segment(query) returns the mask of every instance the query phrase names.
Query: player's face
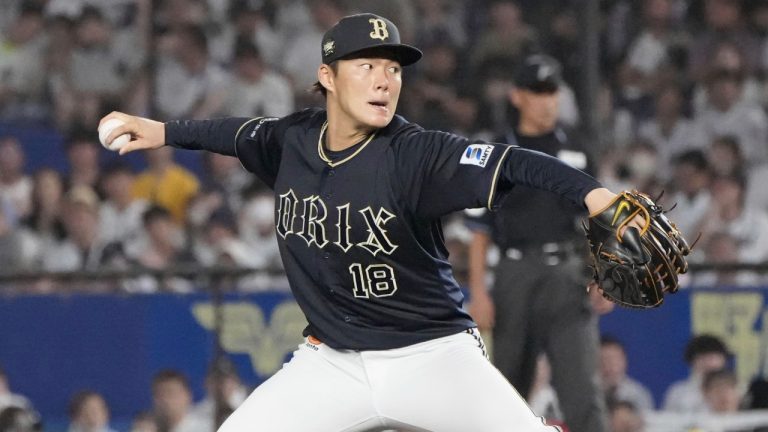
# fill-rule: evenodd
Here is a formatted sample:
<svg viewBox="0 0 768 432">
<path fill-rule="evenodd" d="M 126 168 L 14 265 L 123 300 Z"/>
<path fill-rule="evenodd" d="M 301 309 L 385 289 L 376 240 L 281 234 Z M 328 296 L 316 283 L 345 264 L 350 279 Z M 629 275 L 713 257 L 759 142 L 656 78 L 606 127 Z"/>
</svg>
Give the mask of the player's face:
<svg viewBox="0 0 768 432">
<path fill-rule="evenodd" d="M 398 102 L 402 84 L 401 75 L 401 67 L 398 61 L 389 58 L 373 57 L 365 57 L 346 60 L 339 60 L 338 70 L 334 80 L 333 92 L 329 92 L 329 103 L 337 103 L 341 116 L 352 121 L 356 128 L 370 128 L 377 129 L 386 126 L 393 118 Z"/>
</svg>

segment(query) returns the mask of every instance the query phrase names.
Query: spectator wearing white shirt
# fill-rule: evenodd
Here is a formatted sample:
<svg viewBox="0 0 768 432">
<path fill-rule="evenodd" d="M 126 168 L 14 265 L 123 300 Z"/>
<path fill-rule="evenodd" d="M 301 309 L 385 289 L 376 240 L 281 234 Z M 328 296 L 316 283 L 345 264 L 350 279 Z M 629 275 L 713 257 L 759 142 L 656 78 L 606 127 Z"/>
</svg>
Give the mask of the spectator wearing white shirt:
<svg viewBox="0 0 768 432">
<path fill-rule="evenodd" d="M 702 241 L 708 241 L 712 234 L 723 231 L 736 239 L 739 247 L 739 262 L 762 262 L 768 259 L 768 213 L 764 210 L 752 207 L 745 200 L 747 185 L 747 178 L 741 173 L 734 173 L 727 175 L 721 175 L 714 178 L 711 185 L 712 201 L 700 227 Z"/>
<path fill-rule="evenodd" d="M 4 370 L 0 367 L 0 411 L 2 411 L 6 408 L 11 407 L 17 407 L 25 409 L 31 408 L 31 403 L 27 398 L 19 394 L 13 393 L 11 389 L 8 376 Z"/>
<path fill-rule="evenodd" d="M 674 156 L 688 150 L 704 148 L 707 143 L 703 134 L 698 132 L 693 122 L 683 115 L 684 96 L 680 88 L 674 84 L 667 84 L 658 89 L 655 96 L 655 110 L 654 117 L 640 124 L 638 130 L 638 136 L 654 145 L 658 153 L 660 165 L 656 172 L 663 173 L 670 173 Z"/>
<path fill-rule="evenodd" d="M 119 243 L 123 249 L 130 255 L 138 246 L 143 234 L 143 224 L 142 217 L 149 204 L 144 200 L 133 196 L 131 187 L 135 178 L 133 171 L 126 164 L 116 163 L 105 169 L 102 178 L 101 185 L 107 199 L 101 204 L 99 211 L 99 237 L 105 243 Z"/>
<path fill-rule="evenodd" d="M 730 353 L 721 339 L 715 336 L 703 334 L 695 336 L 689 341 L 685 349 L 684 358 L 690 367 L 690 373 L 687 379 L 675 382 L 670 385 L 665 394 L 663 406 L 664 410 L 690 414 L 703 412 L 707 410 L 702 387 L 704 376 L 709 372 L 724 369 Z"/>
<path fill-rule="evenodd" d="M 746 77 L 743 69 L 734 70 L 730 68 L 719 67 L 710 71 L 706 81 L 707 97 L 707 104 L 695 117 L 696 126 L 707 138 L 709 143 L 718 136 L 732 135 L 737 137 L 741 145 L 747 160 L 750 166 L 768 162 L 768 118 L 762 107 L 753 101 L 748 100 L 744 96 L 743 85 Z"/>
<path fill-rule="evenodd" d="M 40 118 L 44 115 L 45 107 L 44 97 L 45 93 L 45 69 L 43 61 L 46 43 L 45 32 L 45 25 L 42 7 L 32 2 L 24 2 L 20 8 L 18 14 L 4 32 L 0 33 L 0 118 L 7 120 L 18 120 L 28 118 Z M 3 10 L 1 15 L 6 15 L 10 11 Z"/>
<path fill-rule="evenodd" d="M 169 37 L 171 55 L 160 59 L 156 80 L 155 102 L 161 118 L 206 118 L 221 114 L 228 92 L 228 74 L 210 59 L 207 37 L 201 27 L 189 25 L 174 29 Z"/>
<path fill-rule="evenodd" d="M 239 41 L 235 50 L 234 65 L 235 72 L 233 85 L 231 86 L 226 106 L 227 113 L 233 115 L 255 117 L 269 116 L 274 117 L 282 117 L 294 111 L 294 93 L 289 81 L 277 72 L 273 70 L 264 62 L 258 49 L 252 43 L 245 41 Z"/>
<path fill-rule="evenodd" d="M 607 407 L 619 402 L 628 402 L 641 411 L 646 411 L 656 409 L 650 392 L 644 385 L 627 375 L 628 362 L 624 347 L 619 340 L 611 336 L 604 335 L 601 339 L 600 348 L 600 360 L 599 369 L 602 387 L 606 397 Z"/>
<path fill-rule="evenodd" d="M 180 372 L 173 370 L 162 370 L 154 375 L 152 383 L 152 394 L 155 417 L 161 432 L 210 432 L 214 430 L 212 420 L 195 415 L 192 411 L 192 392 L 187 378 Z"/>
<path fill-rule="evenodd" d="M 674 204 L 675 223 L 686 238 L 696 238 L 700 226 L 710 206 L 712 198 L 709 189 L 711 174 L 709 163 L 703 152 L 699 150 L 690 150 L 676 156 L 673 161 L 673 183 L 678 190 L 664 201 Z"/>
<path fill-rule="evenodd" d="M 0 139 L 0 202 L 5 202 L 11 206 L 15 214 L 15 218 L 22 218 L 28 215 L 31 210 L 31 203 L 32 181 L 23 171 L 25 162 L 25 156 L 19 141 L 13 137 L 7 136 Z"/>
</svg>

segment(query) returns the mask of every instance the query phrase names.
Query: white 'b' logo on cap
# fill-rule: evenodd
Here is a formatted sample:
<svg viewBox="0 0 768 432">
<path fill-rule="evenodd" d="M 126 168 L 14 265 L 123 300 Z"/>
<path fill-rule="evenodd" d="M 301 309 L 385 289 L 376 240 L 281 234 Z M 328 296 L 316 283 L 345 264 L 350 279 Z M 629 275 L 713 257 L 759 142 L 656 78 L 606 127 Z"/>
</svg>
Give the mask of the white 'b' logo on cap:
<svg viewBox="0 0 768 432">
<path fill-rule="evenodd" d="M 379 39 L 383 41 L 387 39 L 389 36 L 386 26 L 386 23 L 381 19 L 372 18 L 368 20 L 373 26 L 373 30 L 370 34 L 371 39 Z"/>
</svg>

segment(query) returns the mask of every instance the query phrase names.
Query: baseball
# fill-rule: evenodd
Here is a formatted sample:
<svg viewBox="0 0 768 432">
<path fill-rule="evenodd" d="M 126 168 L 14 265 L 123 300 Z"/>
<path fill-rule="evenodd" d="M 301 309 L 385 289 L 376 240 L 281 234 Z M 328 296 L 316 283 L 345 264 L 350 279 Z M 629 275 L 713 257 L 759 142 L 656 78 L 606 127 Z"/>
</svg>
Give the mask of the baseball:
<svg viewBox="0 0 768 432">
<path fill-rule="evenodd" d="M 118 151 L 130 141 L 130 134 L 123 134 L 117 137 L 109 144 L 106 142 L 109 135 L 114 129 L 124 124 L 123 121 L 116 118 L 111 118 L 98 127 L 99 139 L 102 145 L 109 150 L 114 151 Z"/>
</svg>

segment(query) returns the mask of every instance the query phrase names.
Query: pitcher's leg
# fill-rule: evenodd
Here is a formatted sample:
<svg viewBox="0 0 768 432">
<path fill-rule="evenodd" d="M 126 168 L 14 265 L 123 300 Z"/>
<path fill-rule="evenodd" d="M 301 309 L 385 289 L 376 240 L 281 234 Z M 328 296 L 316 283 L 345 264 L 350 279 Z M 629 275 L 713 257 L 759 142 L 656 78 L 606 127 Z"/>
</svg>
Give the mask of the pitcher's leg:
<svg viewBox="0 0 768 432">
<path fill-rule="evenodd" d="M 417 430 L 425 430 L 439 432 L 554 432 L 560 429 L 545 425 L 541 419 L 536 417 L 521 397 L 503 376 L 484 356 L 475 335 L 464 333 L 452 336 L 436 345 L 425 347 L 424 352 L 387 360 L 388 367 L 369 369 L 374 387 L 374 396 L 380 412 L 385 417 L 413 426 Z"/>
<path fill-rule="evenodd" d="M 328 432 L 367 430 L 361 426 L 373 420 L 378 420 L 372 406 L 370 391 L 366 381 L 361 381 L 362 371 L 357 353 L 344 354 L 324 346 L 316 346 L 307 343 L 299 347 L 291 361 L 273 376 L 258 387 L 234 413 L 220 427 L 219 432 L 304 432 L 309 431 Z"/>
</svg>

